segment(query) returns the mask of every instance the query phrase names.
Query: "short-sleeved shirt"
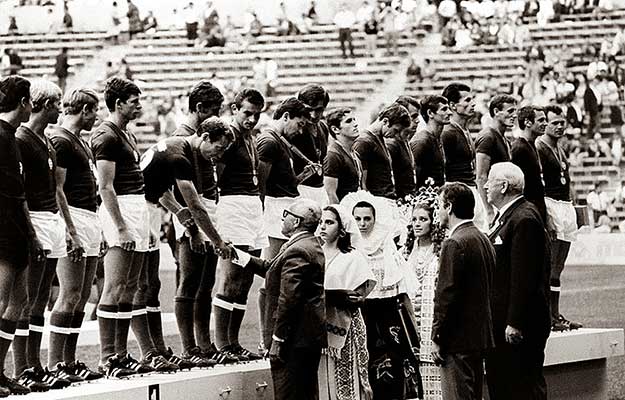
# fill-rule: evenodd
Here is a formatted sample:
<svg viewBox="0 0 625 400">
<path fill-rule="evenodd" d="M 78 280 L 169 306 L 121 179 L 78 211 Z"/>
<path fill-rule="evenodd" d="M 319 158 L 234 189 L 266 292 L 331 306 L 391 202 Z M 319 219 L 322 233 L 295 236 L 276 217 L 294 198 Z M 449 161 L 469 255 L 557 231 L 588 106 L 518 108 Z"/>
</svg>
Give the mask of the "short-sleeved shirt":
<svg viewBox="0 0 625 400">
<path fill-rule="evenodd" d="M 368 191 L 373 195 L 392 199 L 396 198 L 395 186 L 390 155 L 386 146 L 382 139 L 375 136 L 370 131 L 364 131 L 356 140 L 353 145 L 353 149 L 357 154 L 362 166 L 363 170 L 367 171 L 367 175 L 365 184 Z"/>
<path fill-rule="evenodd" d="M 54 213 L 58 212 L 58 208 L 56 198 L 56 180 L 55 176 L 56 162 L 56 153 L 52 144 L 48 138 L 44 135 L 38 135 L 22 124 L 16 131 L 16 138 L 22 159 L 25 179 L 24 184 L 27 202 L 30 211 L 45 211 Z"/>
<path fill-rule="evenodd" d="M 315 124 L 309 122 L 305 125 L 301 134 L 290 139 L 289 142 L 296 148 L 310 161 L 314 163 L 322 164 L 327 152 L 329 129 L 324 121 L 320 121 Z M 313 174 L 300 184 L 313 187 L 323 187 L 323 175 Z M 307 165 L 306 161 L 295 155 L 294 160 L 294 170 L 296 174 L 300 174 Z"/>
<path fill-rule="evenodd" d="M 3 200 L 16 200 L 16 205 L 25 199 L 24 176 L 24 170 L 20 152 L 15 138 L 16 129 L 4 120 L 0 120 L 0 198 Z"/>
<path fill-rule="evenodd" d="M 395 190 L 398 198 L 405 198 L 407 195 L 414 194 L 416 190 L 416 180 L 413 157 L 409 144 L 404 140 L 397 138 L 387 139 L 385 141 L 391 157 L 395 181 Z"/>
<path fill-rule="evenodd" d="M 459 182 L 464 183 L 470 186 L 476 186 L 475 161 L 475 146 L 468 132 L 463 130 L 453 122 L 445 125 L 442 132 L 441 139 L 444 151 L 445 163 L 445 178 L 447 182 Z"/>
<path fill-rule="evenodd" d="M 523 171 L 524 175 L 524 197 L 536 206 L 544 219 L 546 216 L 546 208 L 544 200 L 545 192 L 542 180 L 541 166 L 537 151 L 534 145 L 521 136 L 513 141 L 511 149 L 511 161 Z"/>
<path fill-rule="evenodd" d="M 557 150 L 560 156 L 556 159 L 556 154 L 539 138 L 536 142 L 536 146 L 541 162 L 544 182 L 545 196 L 549 197 L 555 200 L 566 201 L 571 201 L 570 192 L 570 180 L 568 158 L 564 151 L 558 146 Z M 564 177 L 564 183 L 562 180 Z"/>
<path fill-rule="evenodd" d="M 139 154 L 136 143 L 136 138 L 129 132 L 125 132 L 110 121 L 105 121 L 96 129 L 92 136 L 90 141 L 92 150 L 96 161 L 103 160 L 115 162 L 115 174 L 113 184 L 116 195 L 144 194 L 144 185 L 143 174 L 140 168 L 139 161 Z"/>
<path fill-rule="evenodd" d="M 491 127 L 487 127 L 480 132 L 476 141 L 476 152 L 485 154 L 490 157 L 490 166 L 497 163 L 510 161 L 511 157 L 510 150 L 510 146 L 507 138 Z"/>
<path fill-rule="evenodd" d="M 213 161 L 200 156 L 196 152 L 197 166 L 201 179 L 200 185 L 195 185 L 201 195 L 207 199 L 216 200 L 218 188 L 217 186 L 216 167 Z M 195 135 L 196 133 L 192 128 L 185 124 L 181 124 L 179 128 L 174 131 L 173 136 L 184 137 Z M 175 192 L 177 198 L 182 198 L 177 188 Z"/>
<path fill-rule="evenodd" d="M 357 192 L 360 187 L 360 182 L 362 173 L 359 164 L 360 162 L 355 155 L 348 153 L 336 140 L 329 144 L 323 166 L 325 176 L 338 179 L 336 193 L 339 201 L 349 193 Z"/>
<path fill-rule="evenodd" d="M 265 196 L 276 197 L 295 197 L 299 196 L 297 179 L 293 167 L 293 156 L 289 149 L 276 132 L 268 128 L 262 130 L 258 138 L 258 152 L 260 161 L 271 164 L 271 169 L 269 174 L 266 178 L 265 191 Z"/>
<path fill-rule="evenodd" d="M 435 186 L 439 187 L 443 185 L 445 181 L 444 168 L 445 170 L 445 161 L 441 141 L 434 134 L 427 130 L 423 130 L 416 133 L 410 142 L 410 146 L 415 162 L 416 188 L 418 189 L 426 184 L 426 181 L 432 177 Z"/>
<path fill-rule="evenodd" d="M 49 129 L 50 136 L 50 140 L 56 152 L 57 166 L 66 169 L 66 175 L 63 189 L 69 206 L 96 212 L 97 206 L 97 183 L 95 173 L 95 160 L 92 152 L 87 143 L 73 133 L 62 127 L 58 126 L 54 126 Z"/>
<path fill-rule="evenodd" d="M 141 157 L 141 167 L 143 171 L 145 186 L 145 194 L 146 200 L 154 204 L 158 204 L 160 197 L 166 192 L 174 187 L 177 179 L 184 180 L 193 181 L 197 189 L 197 182 L 194 164 L 193 148 L 185 137 L 173 136 L 159 142 L 148 149 Z"/>
<path fill-rule="evenodd" d="M 235 140 L 225 152 L 220 159 L 221 171 L 219 178 L 220 196 L 233 195 L 259 196 L 258 175 L 258 165 L 259 159 L 257 149 L 256 139 L 250 135 L 245 135 L 238 130 L 235 125 L 230 126 L 235 136 Z"/>
</svg>

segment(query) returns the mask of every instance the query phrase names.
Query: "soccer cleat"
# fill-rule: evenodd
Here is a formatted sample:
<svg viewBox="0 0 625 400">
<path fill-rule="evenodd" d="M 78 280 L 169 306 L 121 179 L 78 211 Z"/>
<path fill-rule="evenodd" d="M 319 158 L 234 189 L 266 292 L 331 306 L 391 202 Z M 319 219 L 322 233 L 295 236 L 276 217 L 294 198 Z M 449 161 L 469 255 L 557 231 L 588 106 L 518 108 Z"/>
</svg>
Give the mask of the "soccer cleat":
<svg viewBox="0 0 625 400">
<path fill-rule="evenodd" d="M 53 372 L 49 371 L 47 367 L 42 369 L 39 373 L 43 374 L 42 378 L 42 382 L 47 383 L 50 387 L 50 389 L 54 390 L 59 389 L 63 389 L 71 385 L 71 382 L 67 379 L 57 376 L 57 371 Z"/>
<path fill-rule="evenodd" d="M 154 372 L 154 368 L 147 364 L 143 364 L 135 359 L 127 352 L 126 356 L 122 357 L 120 361 L 121 361 L 121 365 L 125 368 L 129 369 L 140 375 L 149 373 Z"/>
<path fill-rule="evenodd" d="M 108 378 L 126 378 L 130 376 L 135 374 L 135 371 L 127 368 L 122 364 L 122 360 L 119 355 L 115 355 L 110 357 L 105 364 L 101 364 L 97 367 L 100 373 Z"/>
<path fill-rule="evenodd" d="M 178 356 L 174 354 L 172 349 L 168 348 L 162 355 L 170 362 L 177 365 L 180 370 L 189 370 L 197 366 L 197 365 L 190 360 L 185 358 L 182 356 Z"/>
<path fill-rule="evenodd" d="M 214 360 L 219 364 L 229 364 L 242 362 L 249 361 L 246 357 L 242 355 L 238 355 L 233 352 L 231 346 L 227 346 L 219 350 L 215 350 L 214 354 L 212 358 Z"/>
<path fill-rule="evenodd" d="M 580 323 L 568 321 L 564 316 L 560 314 L 557 319 L 552 321 L 551 328 L 552 331 L 558 332 L 570 330 L 576 330 L 584 326 Z"/>
<path fill-rule="evenodd" d="M 51 371 L 57 378 L 61 378 L 67 380 L 71 383 L 83 382 L 84 380 L 83 378 L 75 374 L 73 366 L 70 366 L 63 362 L 58 362 L 55 366 L 55 370 Z"/>
<path fill-rule="evenodd" d="M 102 378 L 105 375 L 95 371 L 88 368 L 83 362 L 77 360 L 69 364 L 73 369 L 74 374 L 80 377 L 86 381 L 90 381 Z"/>
<path fill-rule="evenodd" d="M 2 397 L 6 397 L 9 395 L 4 395 L 7 390 L 10 394 L 17 395 L 24 395 L 32 392 L 32 391 L 27 387 L 19 383 L 15 380 L 7 377 L 4 373 L 0 373 L 0 387 L 2 393 Z"/>
<path fill-rule="evenodd" d="M 242 356 L 246 358 L 250 361 L 260 360 L 264 357 L 257 353 L 252 352 L 244 348 L 240 345 L 232 345 L 231 350 L 235 355 L 239 357 Z"/>
<path fill-rule="evenodd" d="M 200 348 L 197 346 L 182 354 L 181 357 L 189 362 L 193 363 L 195 367 L 203 368 L 214 367 L 217 363 L 217 361 L 205 356 Z"/>
<path fill-rule="evenodd" d="M 31 367 L 26 369 L 21 373 L 17 379 L 18 383 L 28 388 L 32 392 L 45 392 L 51 389 L 49 385 L 41 381 L 41 375 L 36 372 L 34 368 Z"/>
<path fill-rule="evenodd" d="M 155 372 L 164 373 L 170 373 L 177 372 L 179 369 L 178 365 L 168 361 L 166 358 L 160 355 L 155 352 L 154 353 L 150 352 L 146 356 L 141 362 L 142 365 L 146 365 L 152 368 Z"/>
<path fill-rule="evenodd" d="M 564 323 L 568 325 L 570 330 L 574 330 L 582 328 L 583 326 L 581 323 L 570 321 L 567 319 L 561 314 L 560 313 L 558 320 L 560 320 L 564 322 Z"/>
</svg>

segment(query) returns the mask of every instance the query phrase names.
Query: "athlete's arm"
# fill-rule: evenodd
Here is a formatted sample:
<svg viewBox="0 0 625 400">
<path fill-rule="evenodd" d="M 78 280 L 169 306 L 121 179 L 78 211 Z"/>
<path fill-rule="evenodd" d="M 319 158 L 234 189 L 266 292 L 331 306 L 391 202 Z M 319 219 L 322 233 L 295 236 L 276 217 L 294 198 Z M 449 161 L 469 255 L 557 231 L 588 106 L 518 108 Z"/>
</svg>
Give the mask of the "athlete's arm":
<svg viewBox="0 0 625 400">
<path fill-rule="evenodd" d="M 488 203 L 485 185 L 488 179 L 488 175 L 490 168 L 491 164 L 491 160 L 490 156 L 484 153 L 478 152 L 476 155 L 476 181 L 479 195 L 480 195 L 483 204 L 487 213 L 488 221 L 486 222 L 491 222 L 494 216 L 493 207 Z"/>
<path fill-rule="evenodd" d="M 324 176 L 324 186 L 328 196 L 329 202 L 329 204 L 338 204 L 339 202 L 338 195 L 337 197 L 338 178 Z"/>
<path fill-rule="evenodd" d="M 259 188 L 261 200 L 264 205 L 264 200 L 266 192 L 266 185 L 268 177 L 271 171 L 272 165 L 271 163 L 264 161 L 260 161 L 258 166 L 259 182 Z"/>
<path fill-rule="evenodd" d="M 129 232 L 125 221 L 122 216 L 117 197 L 113 184 L 116 170 L 116 162 L 105 160 L 97 160 L 96 162 L 100 186 L 99 191 L 103 203 L 111 217 L 119 233 L 120 247 L 125 250 L 130 251 L 134 250 L 136 244 Z"/>
<path fill-rule="evenodd" d="M 73 221 L 69 212 L 69 208 L 67 199 L 63 189 L 66 180 L 67 170 L 68 169 L 57 166 L 55 171 L 56 183 L 56 200 L 62 216 L 65 222 L 70 242 L 71 249 L 67 252 L 73 262 L 79 262 L 84 253 L 84 247 L 79 238 Z"/>
</svg>

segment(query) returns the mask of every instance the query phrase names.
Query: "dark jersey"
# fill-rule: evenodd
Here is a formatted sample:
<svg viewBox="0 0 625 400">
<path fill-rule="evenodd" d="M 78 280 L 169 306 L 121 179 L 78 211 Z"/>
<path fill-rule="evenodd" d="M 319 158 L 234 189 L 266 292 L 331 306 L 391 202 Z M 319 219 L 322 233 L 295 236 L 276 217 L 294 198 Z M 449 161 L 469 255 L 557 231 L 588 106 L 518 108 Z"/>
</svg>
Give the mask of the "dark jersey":
<svg viewBox="0 0 625 400">
<path fill-rule="evenodd" d="M 136 138 L 130 132 L 124 132 L 118 127 L 110 121 L 104 121 L 96 130 L 93 134 L 90 141 L 92 150 L 96 161 L 103 160 L 115 162 L 115 174 L 113 184 L 116 195 L 144 194 L 144 186 L 143 175 L 139 165 L 139 154 L 136 143 Z"/>
<path fill-rule="evenodd" d="M 558 146 L 555 153 L 542 141 L 542 137 L 536 140 L 536 146 L 542 167 L 544 183 L 545 195 L 555 200 L 566 201 L 571 201 L 570 192 L 570 185 L 569 166 L 567 156 L 563 150 Z"/>
<path fill-rule="evenodd" d="M 430 132 L 426 130 L 422 130 L 413 137 L 410 142 L 410 146 L 414 159 L 415 164 L 416 186 L 417 189 L 425 185 L 429 178 L 433 179 L 435 186 L 439 187 L 443 185 L 445 181 L 444 171 L 445 167 L 445 160 L 440 139 Z"/>
<path fill-rule="evenodd" d="M 328 147 L 323 166 L 325 176 L 338 179 L 336 193 L 339 201 L 348 193 L 356 192 L 360 189 L 361 169 L 359 165 L 360 162 L 353 153 L 349 154 L 343 148 L 337 141 L 333 141 Z"/>
<path fill-rule="evenodd" d="M 546 215 L 546 208 L 544 200 L 545 193 L 542 181 L 542 175 L 540 161 L 534 144 L 529 142 L 524 137 L 519 137 L 512 143 L 511 152 L 511 161 L 519 167 L 523 171 L 524 177 L 524 197 L 535 205 L 545 221 Z"/>
<path fill-rule="evenodd" d="M 15 135 L 16 129 L 5 121 L 0 120 L 0 197 L 2 201 L 11 200 L 17 200 L 16 205 L 25 199 L 24 176 L 24 170 L 19 148 L 17 144 Z"/>
<path fill-rule="evenodd" d="M 97 184 L 95 174 L 95 160 L 88 144 L 71 132 L 59 126 L 50 127 L 50 140 L 56 152 L 57 166 L 66 169 L 66 176 L 63 188 L 69 206 L 96 212 L 97 207 Z"/>
<path fill-rule="evenodd" d="M 382 139 L 376 137 L 370 132 L 366 131 L 358 137 L 354 143 L 353 149 L 357 154 L 362 166 L 363 170 L 367 171 L 367 175 L 365 184 L 368 191 L 374 195 L 394 199 L 396 198 L 396 194 L 392 166 L 392 162 L 387 148 Z"/>
<path fill-rule="evenodd" d="M 199 171 L 200 177 L 199 185 L 195 184 L 198 191 L 202 196 L 208 199 L 215 200 L 217 196 L 217 181 L 215 171 L 215 165 L 211 160 L 207 160 L 199 155 L 196 157 L 197 161 L 197 167 Z M 195 135 L 195 131 L 184 123 L 179 128 L 174 131 L 173 136 L 184 137 Z M 180 193 L 176 189 L 176 197 L 180 199 L 181 197 Z"/>
<path fill-rule="evenodd" d="M 445 178 L 447 182 L 461 182 L 471 186 L 476 186 L 475 164 L 475 146 L 468 132 L 464 131 L 453 122 L 444 126 L 441 137 L 444 152 L 445 162 Z"/>
<path fill-rule="evenodd" d="M 290 150 L 278 135 L 270 129 L 264 129 L 260 134 L 258 138 L 258 152 L 260 161 L 272 164 L 271 169 L 266 179 L 265 188 L 265 195 L 272 197 L 295 197 L 300 196 L 297 187 L 298 183 L 293 166 L 293 156 Z"/>
<path fill-rule="evenodd" d="M 192 147 L 184 137 L 177 136 L 173 136 L 155 144 L 144 153 L 141 158 L 141 166 L 143 173 L 145 184 L 145 194 L 146 200 L 154 204 L 158 204 L 160 197 L 166 192 L 174 187 L 177 179 L 184 180 L 192 180 L 199 193 L 197 173 L 195 166 L 194 159 L 201 158 Z M 181 197 L 178 199 L 180 203 Z"/>
<path fill-rule="evenodd" d="M 231 129 L 235 135 L 235 140 L 225 152 L 220 159 L 221 171 L 219 178 L 220 196 L 232 195 L 238 195 L 259 196 L 258 177 L 258 165 L 259 159 L 256 140 L 253 136 L 249 135 L 244 136 L 235 126 L 231 125 Z"/>
<path fill-rule="evenodd" d="M 56 161 L 56 154 L 53 146 L 49 139 L 44 135 L 40 137 L 27 127 L 23 125 L 17 129 L 16 136 L 17 143 L 22 159 L 25 178 L 24 184 L 27 202 L 30 211 L 45 211 L 54 213 L 58 212 L 58 208 L 56 200 L 56 181 L 55 177 Z"/>
<path fill-rule="evenodd" d="M 510 146 L 508 140 L 501 134 L 492 127 L 487 127 L 480 132 L 476 142 L 476 152 L 485 154 L 490 157 L 490 166 L 497 163 L 510 161 L 511 157 L 510 150 Z"/>
<path fill-rule="evenodd" d="M 393 172 L 394 172 L 396 194 L 398 198 L 405 198 L 407 195 L 414 194 L 416 190 L 416 180 L 413 155 L 407 142 L 400 139 L 395 138 L 384 140 L 391 156 Z"/>
<path fill-rule="evenodd" d="M 289 140 L 291 144 L 299 150 L 310 162 L 315 163 L 322 164 L 327 152 L 329 129 L 324 121 L 321 121 L 316 124 L 308 123 L 304 126 L 302 134 L 297 135 Z M 323 176 L 318 174 L 313 174 L 300 184 L 313 187 L 323 187 Z M 296 174 L 300 174 L 306 166 L 307 162 L 294 154 L 294 170 Z"/>
</svg>

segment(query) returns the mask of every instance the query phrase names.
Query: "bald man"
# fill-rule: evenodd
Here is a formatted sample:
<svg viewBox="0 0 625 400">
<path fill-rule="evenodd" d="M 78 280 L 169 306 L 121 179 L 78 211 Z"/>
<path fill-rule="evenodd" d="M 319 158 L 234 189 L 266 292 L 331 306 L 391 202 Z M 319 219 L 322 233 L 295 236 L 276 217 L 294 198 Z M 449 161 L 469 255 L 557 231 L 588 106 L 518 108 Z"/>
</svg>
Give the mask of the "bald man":
<svg viewBox="0 0 625 400">
<path fill-rule="evenodd" d="M 524 185 L 524 175 L 520 168 L 511 162 L 503 162 L 492 165 L 485 187 L 488 201 L 497 211 L 489 232 L 489 237 L 494 245 L 496 253 L 496 267 L 493 271 L 491 303 L 495 349 L 488 354 L 486 362 L 487 379 L 490 400 L 547 400 L 547 388 L 543 372 L 544 350 L 550 330 L 549 285 L 550 266 L 548 240 L 542 218 L 536 206 L 523 197 Z"/>
<path fill-rule="evenodd" d="M 317 373 L 322 348 L 326 347 L 324 281 L 325 258 L 319 242 L 314 235 L 321 216 L 321 209 L 315 201 L 301 198 L 283 210 L 281 230 L 288 240 L 275 257 L 268 261 L 253 256 L 245 267 L 264 278 L 266 290 L 264 330 L 264 345 L 268 348 L 275 396 L 275 400 L 311 400 L 319 398 Z"/>
</svg>

